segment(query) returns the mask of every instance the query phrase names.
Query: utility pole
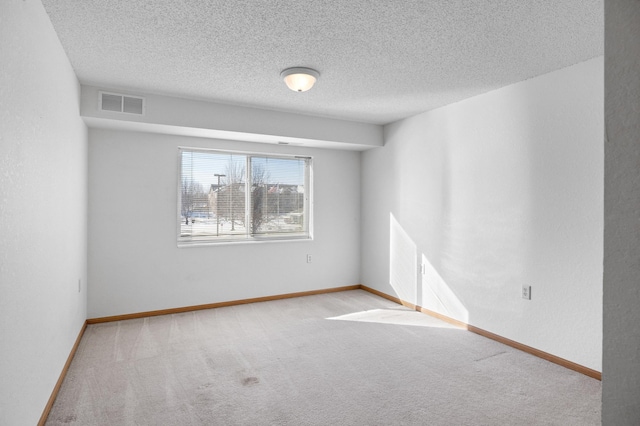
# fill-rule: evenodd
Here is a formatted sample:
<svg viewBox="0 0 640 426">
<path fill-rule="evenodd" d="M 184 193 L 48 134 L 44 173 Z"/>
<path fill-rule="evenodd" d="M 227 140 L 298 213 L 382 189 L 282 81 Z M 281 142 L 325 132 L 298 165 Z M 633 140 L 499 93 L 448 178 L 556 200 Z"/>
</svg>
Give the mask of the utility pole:
<svg viewBox="0 0 640 426">
<path fill-rule="evenodd" d="M 216 205 L 216 236 L 219 236 L 219 217 L 218 213 L 219 211 L 219 207 L 220 183 L 220 179 L 221 177 L 225 177 L 227 175 L 221 174 L 215 174 L 213 175 L 217 177 L 217 184 Z"/>
</svg>

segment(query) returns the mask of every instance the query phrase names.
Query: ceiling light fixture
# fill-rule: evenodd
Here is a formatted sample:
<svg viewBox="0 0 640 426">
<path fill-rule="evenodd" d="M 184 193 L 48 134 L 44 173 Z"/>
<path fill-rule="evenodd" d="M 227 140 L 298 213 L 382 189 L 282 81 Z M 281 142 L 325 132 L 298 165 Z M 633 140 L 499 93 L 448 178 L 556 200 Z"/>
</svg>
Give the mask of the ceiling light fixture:
<svg viewBox="0 0 640 426">
<path fill-rule="evenodd" d="M 284 70 L 281 72 L 281 76 L 290 89 L 297 92 L 303 92 L 312 88 L 319 76 L 319 71 L 304 67 L 293 67 Z"/>
</svg>

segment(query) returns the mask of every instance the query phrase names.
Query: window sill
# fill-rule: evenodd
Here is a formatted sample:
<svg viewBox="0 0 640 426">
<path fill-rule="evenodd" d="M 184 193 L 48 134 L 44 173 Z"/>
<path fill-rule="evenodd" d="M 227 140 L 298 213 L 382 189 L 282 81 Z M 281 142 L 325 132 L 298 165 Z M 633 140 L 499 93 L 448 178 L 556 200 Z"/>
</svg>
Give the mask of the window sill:
<svg viewBox="0 0 640 426">
<path fill-rule="evenodd" d="M 185 240 L 177 242 L 177 247 L 180 248 L 211 246 L 229 245 L 252 244 L 279 243 L 296 243 L 313 241 L 313 236 L 305 236 L 303 237 L 263 238 L 241 239 L 223 239 L 212 241 L 214 240 Z"/>
</svg>

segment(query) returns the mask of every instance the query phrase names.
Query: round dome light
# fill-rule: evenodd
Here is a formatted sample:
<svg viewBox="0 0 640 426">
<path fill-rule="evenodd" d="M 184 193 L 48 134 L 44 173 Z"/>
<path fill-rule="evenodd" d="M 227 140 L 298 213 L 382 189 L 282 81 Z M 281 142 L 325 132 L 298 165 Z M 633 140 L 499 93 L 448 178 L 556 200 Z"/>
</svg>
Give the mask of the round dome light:
<svg viewBox="0 0 640 426">
<path fill-rule="evenodd" d="M 293 67 L 284 70 L 281 72 L 281 76 L 290 89 L 297 92 L 303 92 L 312 88 L 319 76 L 319 72 L 310 68 L 302 67 Z"/>
</svg>

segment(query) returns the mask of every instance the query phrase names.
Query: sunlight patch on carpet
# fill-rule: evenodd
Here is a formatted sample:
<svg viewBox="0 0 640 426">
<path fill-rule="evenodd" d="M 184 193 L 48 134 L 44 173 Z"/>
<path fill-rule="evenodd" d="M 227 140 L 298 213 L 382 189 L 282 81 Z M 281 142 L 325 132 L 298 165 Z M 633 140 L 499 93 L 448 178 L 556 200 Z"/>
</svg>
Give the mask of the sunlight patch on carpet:
<svg viewBox="0 0 640 426">
<path fill-rule="evenodd" d="M 420 326 L 424 327 L 445 328 L 459 330 L 463 329 L 427 315 L 420 313 L 416 311 L 403 308 L 387 308 L 385 309 L 374 309 L 347 314 L 335 317 L 325 318 L 329 320 L 339 320 L 348 321 L 367 322 L 387 324 Z"/>
</svg>

